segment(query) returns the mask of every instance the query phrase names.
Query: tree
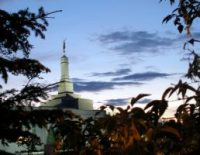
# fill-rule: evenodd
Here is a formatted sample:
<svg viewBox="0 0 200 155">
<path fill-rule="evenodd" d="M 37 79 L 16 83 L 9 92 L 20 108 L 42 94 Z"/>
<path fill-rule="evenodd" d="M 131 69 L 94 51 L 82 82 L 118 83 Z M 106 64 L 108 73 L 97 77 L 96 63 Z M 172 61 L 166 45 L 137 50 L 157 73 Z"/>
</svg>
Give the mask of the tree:
<svg viewBox="0 0 200 155">
<path fill-rule="evenodd" d="M 32 79 L 39 78 L 41 73 L 47 73 L 51 71 L 37 60 L 29 58 L 29 55 L 33 47 L 33 45 L 29 42 L 29 38 L 33 32 L 36 37 L 45 38 L 44 32 L 47 30 L 48 23 L 47 18 L 50 18 L 49 15 L 62 11 L 60 10 L 48 13 L 47 14 L 41 6 L 37 13 L 30 12 L 29 9 L 21 10 L 15 13 L 9 13 L 4 10 L 0 10 L 0 74 L 3 81 L 6 85 L 10 74 L 17 76 L 19 75 L 23 75 L 28 78 L 29 82 L 20 90 L 14 89 L 8 90 L 4 89 L 2 85 L 0 85 L 1 89 L 0 96 L 0 111 L 1 115 L 0 120 L 0 139 L 1 143 L 5 145 L 11 142 L 19 142 L 24 144 L 35 146 L 36 144 L 40 144 L 40 140 L 37 136 L 30 132 L 30 128 L 36 125 L 40 127 L 45 127 L 49 123 L 54 123 L 63 119 L 64 113 L 58 110 L 42 110 L 44 111 L 37 110 L 32 108 L 32 103 L 36 103 L 41 101 L 41 99 L 47 99 L 47 87 L 42 86 L 38 83 L 31 83 Z"/>
<path fill-rule="evenodd" d="M 185 51 L 187 51 L 187 53 L 191 57 L 189 58 L 190 62 L 187 74 L 186 75 L 187 78 L 197 81 L 195 80 L 196 78 L 198 79 L 200 78 L 200 74 L 199 70 L 200 66 L 199 61 L 199 55 L 197 51 L 196 51 L 190 46 L 188 45 L 192 45 L 194 47 L 193 45 L 200 42 L 198 39 L 199 38 L 194 38 L 192 31 L 191 33 L 191 28 L 194 22 L 198 20 L 200 16 L 200 2 L 196 0 L 181 0 L 178 2 L 175 0 L 169 0 L 170 4 L 173 5 L 177 4 L 177 7 L 173 10 L 171 14 L 167 15 L 163 20 L 163 23 L 166 23 L 172 20 L 173 20 L 173 22 L 179 32 L 180 33 L 184 32 L 184 29 L 186 31 L 188 38 L 189 39 L 185 42 L 184 47 Z"/>
<path fill-rule="evenodd" d="M 191 27 L 196 19 L 197 21 L 200 16 L 200 2 L 196 0 L 169 0 L 170 4 L 176 6 L 172 13 L 163 19 L 163 23 L 173 20 L 175 26 L 176 26 L 179 33 L 186 32 L 188 36 L 187 40 L 184 44 L 184 49 L 189 55 L 189 65 L 188 70 L 185 76 L 192 83 L 185 82 L 181 79 L 177 84 L 166 89 L 162 95 L 161 99 L 152 101 L 147 104 L 144 109 L 133 106 L 142 98 L 148 96 L 148 94 L 141 94 L 136 97 L 133 97 L 126 109 L 116 107 L 109 105 L 101 107 L 101 110 L 109 109 L 113 111 L 118 111 L 117 115 L 109 116 L 110 115 L 97 119 L 89 118 L 83 122 L 84 129 L 76 128 L 77 131 L 72 134 L 79 137 L 79 141 L 75 141 L 75 145 L 64 144 L 65 147 L 79 152 L 74 154 L 93 154 L 97 155 L 112 154 L 120 155 L 124 154 L 145 155 L 162 155 L 166 154 L 173 155 L 178 155 L 199 154 L 200 150 L 200 86 L 194 84 L 199 82 L 200 74 L 199 52 L 193 49 L 194 45 L 200 41 L 192 36 Z M 177 100 L 182 101 L 182 105 L 178 106 L 174 115 L 175 119 L 164 121 L 160 119 L 166 110 L 167 110 L 169 97 L 177 93 Z M 68 136 L 69 132 L 64 132 L 68 123 L 63 122 L 61 130 L 62 135 L 61 138 Z M 66 138 L 62 138 L 64 143 L 66 143 Z"/>
<path fill-rule="evenodd" d="M 153 154 L 160 155 L 164 154 L 175 155 L 179 154 L 183 155 L 194 154 L 198 154 L 200 150 L 200 87 L 191 85 L 190 83 L 181 80 L 172 87 L 167 88 L 160 99 L 149 102 L 144 109 L 134 106 L 140 99 L 150 94 L 140 94 L 132 99 L 129 105 L 124 109 L 109 105 L 101 107 L 102 110 L 108 109 L 119 112 L 115 115 L 98 118 L 89 118 L 85 120 L 80 119 L 72 114 L 59 111 L 32 110 L 31 103 L 40 101 L 40 99 L 46 98 L 45 88 L 37 84 L 28 83 L 20 92 L 14 89 L 5 91 L 0 94 L 0 111 L 4 118 L 0 117 L 0 138 L 3 143 L 20 141 L 18 142 L 25 143 L 30 147 L 40 143 L 37 136 L 29 132 L 30 128 L 35 125 L 41 127 L 45 127 L 47 123 L 51 123 L 56 134 L 57 149 L 67 150 L 67 154 L 96 154 L 100 155 L 109 154 L 128 154 L 149 155 Z M 28 42 L 28 38 L 33 31 L 37 37 L 44 37 L 43 31 L 45 31 L 48 24 L 46 20 L 49 14 L 45 13 L 43 9 L 39 9 L 39 14 L 32 13 L 27 10 L 22 10 L 17 13 L 11 14 L 4 11 L 0 11 L 0 21 L 4 21 L 0 26 L 0 31 L 4 34 L 1 40 L 0 49 L 1 53 L 0 70 L 4 82 L 8 81 L 8 72 L 15 75 L 23 74 L 31 81 L 33 78 L 37 78 L 41 72 L 49 72 L 49 69 L 42 65 L 36 60 L 29 59 L 29 53 L 32 47 Z M 163 23 L 172 20 L 180 33 L 186 32 L 188 35 L 188 40 L 185 44 L 184 48 L 191 56 L 189 67 L 186 77 L 193 82 L 198 82 L 200 77 L 199 67 L 199 55 L 197 51 L 192 49 L 193 45 L 199 42 L 195 37 L 194 39 L 190 29 L 194 21 L 198 19 L 200 15 L 200 2 L 193 0 L 169 0 L 171 5 L 177 5 L 176 9 L 169 15 L 164 18 Z M 167 109 L 169 98 L 175 93 L 178 95 L 176 99 L 184 101 L 176 110 L 175 116 L 176 120 L 160 121 L 162 116 Z M 12 54 L 20 51 L 24 54 L 21 59 Z M 29 108 L 27 111 L 27 104 Z"/>
</svg>

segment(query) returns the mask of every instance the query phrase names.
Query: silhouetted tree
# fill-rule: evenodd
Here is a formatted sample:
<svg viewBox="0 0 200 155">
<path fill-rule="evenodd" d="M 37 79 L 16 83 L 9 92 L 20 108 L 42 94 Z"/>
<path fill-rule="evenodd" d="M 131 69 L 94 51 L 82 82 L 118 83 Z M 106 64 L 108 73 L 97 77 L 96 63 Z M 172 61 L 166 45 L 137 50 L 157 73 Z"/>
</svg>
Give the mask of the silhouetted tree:
<svg viewBox="0 0 200 155">
<path fill-rule="evenodd" d="M 49 123 L 55 123 L 55 122 L 63 119 L 64 114 L 58 110 L 50 111 L 52 110 L 33 110 L 32 104 L 39 102 L 43 99 L 47 98 L 46 87 L 42 87 L 39 83 L 31 83 L 31 79 L 38 78 L 41 73 L 47 73 L 51 71 L 37 60 L 29 58 L 29 55 L 33 47 L 33 46 L 29 41 L 30 36 L 34 33 L 36 37 L 45 38 L 44 32 L 47 30 L 48 23 L 47 20 L 51 14 L 59 11 L 52 12 L 47 14 L 41 6 L 37 13 L 30 12 L 29 9 L 21 10 L 15 13 L 10 13 L 4 10 L 0 10 L 0 74 L 3 81 L 6 85 L 10 74 L 17 76 L 20 75 L 26 76 L 28 78 L 29 82 L 20 90 L 15 89 L 7 90 L 0 85 L 1 89 L 0 94 L 0 139 L 1 143 L 5 145 L 11 142 L 15 142 L 19 141 L 28 145 L 33 144 L 33 145 L 40 144 L 40 140 L 37 136 L 30 132 L 31 127 L 36 125 L 40 127 L 45 127 Z"/>
<path fill-rule="evenodd" d="M 165 154 L 174 155 L 181 154 L 179 155 L 198 154 L 200 150 L 200 87 L 192 85 L 181 80 L 177 84 L 166 89 L 160 99 L 149 102 L 143 109 L 135 106 L 138 101 L 150 94 L 141 94 L 133 98 L 128 106 L 124 109 L 109 105 L 101 107 L 101 110 L 109 109 L 112 111 L 118 111 L 118 113 L 112 116 L 107 115 L 100 118 L 90 118 L 83 120 L 69 113 L 66 114 L 58 110 L 53 112 L 48 110 L 32 110 L 31 104 L 47 97 L 45 91 L 46 87 L 42 87 L 38 84 L 34 84 L 28 83 L 22 90 L 18 91 L 13 89 L 1 92 L 0 97 L 0 111 L 1 115 L 0 120 L 0 138 L 3 143 L 19 141 L 26 144 L 31 147 L 39 143 L 38 137 L 28 131 L 34 125 L 41 127 L 45 127 L 47 123 L 52 123 L 56 136 L 56 149 L 60 149 L 65 150 L 64 154 L 96 154 L 100 155 L 109 154 L 116 154 L 121 155 L 125 154 L 144 155 L 161 155 Z M 0 19 L 1 23 L 0 30 L 2 34 L 0 48 L 1 57 L 0 66 L 0 73 L 5 83 L 8 81 L 8 73 L 16 75 L 24 75 L 30 80 L 39 76 L 40 72 L 49 72 L 49 69 L 42 65 L 37 60 L 33 60 L 28 57 L 32 47 L 28 40 L 32 31 L 37 36 L 44 38 L 44 32 L 48 24 L 46 20 L 49 14 L 41 8 L 37 14 L 32 13 L 27 10 L 23 10 L 13 14 L 8 13 L 4 11 L 0 11 Z M 194 21 L 198 19 L 200 15 L 200 2 L 195 0 L 169 0 L 171 5 L 177 5 L 176 9 L 171 14 L 164 18 L 163 23 L 172 20 L 180 33 L 186 32 L 188 35 L 188 40 L 185 44 L 184 49 L 189 52 L 191 57 L 188 71 L 185 76 L 193 82 L 198 82 L 200 77 L 200 71 L 199 54 L 189 46 L 199 42 L 195 37 L 194 39 L 190 29 Z M 160 121 L 168 106 L 168 100 L 174 93 L 178 95 L 177 99 L 184 102 L 176 110 L 175 116 L 176 120 Z M 16 57 L 15 52 L 23 52 L 23 58 Z"/>
</svg>

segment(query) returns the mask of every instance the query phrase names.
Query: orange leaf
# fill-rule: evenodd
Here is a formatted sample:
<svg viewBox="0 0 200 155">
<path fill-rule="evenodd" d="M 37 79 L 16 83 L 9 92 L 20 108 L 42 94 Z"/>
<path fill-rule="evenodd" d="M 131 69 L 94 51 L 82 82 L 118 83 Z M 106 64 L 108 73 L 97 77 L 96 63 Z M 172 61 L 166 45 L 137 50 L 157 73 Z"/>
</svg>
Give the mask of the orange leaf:
<svg viewBox="0 0 200 155">
<path fill-rule="evenodd" d="M 177 138 L 181 139 L 181 136 L 178 130 L 172 127 L 167 126 L 162 128 L 159 130 L 165 132 L 175 135 Z"/>
</svg>

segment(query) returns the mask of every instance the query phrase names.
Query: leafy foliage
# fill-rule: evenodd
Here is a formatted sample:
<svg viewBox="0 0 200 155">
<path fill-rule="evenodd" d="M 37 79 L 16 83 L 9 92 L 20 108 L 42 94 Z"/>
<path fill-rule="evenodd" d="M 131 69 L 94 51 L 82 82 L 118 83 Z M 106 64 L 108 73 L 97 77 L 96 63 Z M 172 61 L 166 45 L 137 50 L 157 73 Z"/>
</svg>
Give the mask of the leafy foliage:
<svg viewBox="0 0 200 155">
<path fill-rule="evenodd" d="M 29 11 L 29 9 L 21 10 L 16 13 L 9 13 L 3 10 L 0 10 L 0 71 L 1 77 L 4 83 L 7 83 L 9 77 L 7 76 L 10 74 L 17 76 L 19 75 L 23 75 L 29 79 L 29 82 L 20 90 L 13 89 L 7 90 L 1 87 L 0 98 L 0 111 L 1 115 L 0 120 L 0 140 L 2 144 L 6 145 L 12 142 L 16 142 L 21 145 L 26 144 L 29 148 L 34 149 L 36 145 L 40 145 L 40 139 L 34 134 L 30 132 L 30 129 L 35 126 L 46 128 L 48 123 L 54 123 L 58 122 L 64 118 L 63 112 L 59 110 L 39 110 L 32 107 L 33 103 L 41 102 L 41 100 L 47 99 L 47 92 L 46 94 L 47 87 L 43 87 L 39 84 L 35 83 L 31 83 L 31 80 L 38 77 L 42 73 L 46 73 L 50 71 L 48 68 L 41 64 L 38 60 L 30 59 L 29 55 L 33 46 L 29 41 L 30 36 L 34 33 L 36 37 L 45 38 L 44 31 L 46 31 L 48 24 L 47 19 L 49 15 L 58 11 L 46 13 L 43 8 L 40 8 L 37 14 Z M 16 54 L 20 52 L 22 54 Z"/>
<path fill-rule="evenodd" d="M 36 36 L 40 36 L 43 40 L 45 38 L 44 31 L 48 30 L 47 29 L 48 23 L 46 19 L 48 15 L 49 14 L 45 13 L 44 9 L 42 7 L 38 10 L 38 14 L 33 13 L 28 10 L 30 9 L 21 10 L 16 13 L 9 13 L 3 10 L 0 10 L 0 31 L 1 35 L 0 40 L 1 44 L 0 49 L 0 53 L 6 55 L 12 54 L 13 52 L 15 53 L 19 51 L 22 51 L 25 56 L 28 56 L 31 48 L 33 48 L 33 46 L 28 40 L 31 34 L 31 32 L 34 32 Z"/>
<path fill-rule="evenodd" d="M 105 117 L 97 118 L 90 118 L 84 121 L 79 122 L 79 128 L 75 127 L 76 131 L 72 133 L 79 138 L 79 143 L 77 140 L 75 145 L 64 145 L 67 151 L 68 149 L 74 150 L 70 154 L 95 154 L 99 155 L 110 154 L 123 155 L 121 154 L 148 155 L 162 155 L 166 154 L 173 155 L 178 155 L 199 154 L 200 150 L 200 86 L 195 84 L 199 81 L 199 73 L 200 69 L 199 56 L 197 52 L 190 48 L 186 49 L 186 44 L 193 46 L 200 41 L 193 38 L 190 29 L 194 21 L 198 19 L 200 14 L 199 15 L 200 2 L 195 0 L 182 0 L 178 1 L 174 0 L 169 0 L 171 5 L 177 5 L 177 8 L 172 13 L 163 19 L 163 23 L 166 23 L 172 20 L 180 33 L 187 32 L 189 40 L 185 43 L 184 49 L 188 50 L 191 57 L 188 71 L 185 76 L 192 83 L 185 82 L 181 79 L 175 84 L 164 91 L 161 99 L 154 100 L 146 104 L 145 108 L 135 107 L 136 103 L 141 99 L 149 95 L 150 94 L 140 94 L 137 96 L 132 98 L 129 105 L 124 109 L 110 105 L 104 106 L 100 108 L 103 111 L 109 109 L 114 112 L 119 111 L 114 116 L 106 115 Z M 173 119 L 163 120 L 162 116 L 167 111 L 169 100 L 172 96 L 177 96 L 177 101 L 183 101 L 177 108 Z M 68 130 L 63 137 L 70 135 L 70 137 L 72 132 Z M 67 123 L 63 125 L 67 126 Z M 78 132 L 77 129 L 81 129 Z"/>
<path fill-rule="evenodd" d="M 185 29 L 190 36 L 191 33 L 190 29 L 195 19 L 196 21 L 200 16 L 199 11 L 200 13 L 200 7 L 199 9 L 200 3 L 198 0 L 181 0 L 177 2 L 177 0 L 167 0 L 170 1 L 170 4 L 173 5 L 178 3 L 178 7 L 172 11 L 172 13 L 164 18 L 163 20 L 163 24 L 165 21 L 166 23 L 171 20 L 174 19 L 174 25 L 177 26 L 177 29 L 181 34 L 184 29 Z M 160 0 L 162 1 L 164 0 Z"/>
<path fill-rule="evenodd" d="M 0 40 L 0 74 L 2 74 L 2 77 L 5 82 L 7 82 L 8 76 L 8 72 L 9 72 L 15 75 L 23 74 L 29 78 L 33 78 L 38 76 L 41 72 L 47 72 L 51 71 L 36 60 L 30 59 L 28 58 L 29 54 L 33 46 L 28 40 L 32 33 L 36 33 L 35 34 L 36 37 L 40 37 L 43 39 L 45 38 L 44 31 L 46 31 L 48 24 L 47 19 L 48 15 L 59 11 L 52 12 L 50 13 L 46 13 L 43 8 L 38 9 L 38 14 L 33 13 L 28 10 L 30 9 L 21 10 L 16 13 L 9 13 L 3 10 L 0 10 L 0 35 L 1 33 Z M 24 58 L 15 57 L 17 52 L 22 52 L 24 57 Z"/>
<path fill-rule="evenodd" d="M 103 117 L 95 117 L 84 120 L 70 112 L 57 110 L 39 110 L 31 108 L 32 102 L 39 102 L 47 97 L 46 89 L 37 84 L 28 84 L 20 91 L 14 89 L 5 91 L 0 93 L 0 112 L 4 117 L 0 117 L 0 138 L 2 143 L 14 142 L 18 141 L 21 145 L 25 144 L 33 150 L 35 145 L 40 145 L 40 141 L 37 136 L 29 132 L 31 127 L 36 126 L 45 128 L 50 123 L 55 133 L 55 149 L 65 151 L 63 154 L 93 154 L 102 155 L 113 154 L 120 155 L 124 154 L 145 155 L 160 155 L 164 154 L 175 155 L 179 154 L 183 155 L 194 154 L 199 154 L 200 150 L 200 89 L 198 85 L 192 85 L 181 80 L 176 84 L 166 89 L 160 99 L 151 101 L 143 108 L 135 107 L 136 103 L 141 99 L 150 94 L 141 94 L 132 98 L 130 104 L 124 109 L 110 105 L 104 106 L 100 108 L 103 112 L 107 109 L 117 113 L 114 115 L 107 115 Z M 23 74 L 30 80 L 37 77 L 43 72 L 49 72 L 49 69 L 44 66 L 37 61 L 28 58 L 32 45 L 27 41 L 32 31 L 38 36 L 44 38 L 43 32 L 48 24 L 46 18 L 48 14 L 41 8 L 37 15 L 26 10 L 19 11 L 18 13 L 10 14 L 4 11 L 0 10 L 0 17 L 2 22 L 0 28 L 4 35 L 0 36 L 0 51 L 1 55 L 0 68 L 0 73 L 5 83 L 8 79 L 8 72 L 15 75 Z M 186 44 L 194 45 L 200 41 L 192 37 L 190 30 L 193 23 L 199 16 L 199 2 L 195 0 L 169 0 L 170 4 L 174 5 L 178 4 L 177 8 L 171 14 L 164 18 L 163 23 L 174 20 L 174 24 L 180 33 L 187 32 L 189 39 Z M 194 50 L 188 49 L 192 57 L 186 77 L 196 83 L 199 79 L 199 68 L 200 70 L 199 55 Z M 168 107 L 169 99 L 173 94 L 177 95 L 177 99 L 183 102 L 177 109 L 173 119 L 162 121 L 162 117 Z M 24 58 L 17 58 L 12 54 L 22 50 Z M 13 33 L 8 35 L 11 31 Z M 19 39 L 17 37 L 19 32 Z"/>
</svg>

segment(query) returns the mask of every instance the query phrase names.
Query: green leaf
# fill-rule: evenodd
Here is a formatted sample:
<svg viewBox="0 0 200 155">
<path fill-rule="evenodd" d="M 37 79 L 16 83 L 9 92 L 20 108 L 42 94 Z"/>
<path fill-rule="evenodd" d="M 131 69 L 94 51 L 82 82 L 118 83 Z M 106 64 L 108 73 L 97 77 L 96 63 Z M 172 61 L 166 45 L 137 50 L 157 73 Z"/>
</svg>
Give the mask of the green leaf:
<svg viewBox="0 0 200 155">
<path fill-rule="evenodd" d="M 175 0 L 170 0 L 170 3 L 171 5 L 175 3 Z"/>
<path fill-rule="evenodd" d="M 101 105 L 100 110 L 104 111 L 106 108 L 106 106 L 102 106 Z"/>
<path fill-rule="evenodd" d="M 117 111 L 118 109 L 120 113 L 123 113 L 125 110 L 123 108 L 119 107 L 117 107 Z"/>
<path fill-rule="evenodd" d="M 180 34 L 181 32 L 182 34 L 183 28 L 184 28 L 182 24 L 180 24 L 180 26 L 179 24 L 177 28 Z"/>
<path fill-rule="evenodd" d="M 195 111 L 195 107 L 197 107 L 193 104 L 190 104 L 190 114 L 193 115 Z"/>
<path fill-rule="evenodd" d="M 190 100 L 195 99 L 196 96 L 190 96 L 192 97 L 188 97 L 185 102 L 185 104 L 189 102 Z"/>
<path fill-rule="evenodd" d="M 154 100 L 150 102 L 145 106 L 144 110 L 145 110 L 151 107 L 155 106 L 160 103 L 160 100 Z"/>
<path fill-rule="evenodd" d="M 168 106 L 168 102 L 165 100 L 161 100 L 161 102 L 159 104 L 159 117 L 161 117 L 164 113 L 166 110 Z"/>
<path fill-rule="evenodd" d="M 107 107 L 108 107 L 113 111 L 115 108 L 115 106 L 111 105 L 107 105 Z"/>
<path fill-rule="evenodd" d="M 163 19 L 162 23 L 166 23 L 170 20 L 171 20 L 174 15 L 169 15 L 167 16 Z"/>
<path fill-rule="evenodd" d="M 151 107 L 152 107 L 150 111 L 152 113 L 153 112 L 154 113 L 159 117 L 161 117 L 164 113 L 168 106 L 168 102 L 165 100 L 153 100 L 153 101 L 147 104 L 144 109 L 145 110 Z"/>
<path fill-rule="evenodd" d="M 136 107 L 132 109 L 131 112 L 133 114 L 134 118 L 144 118 L 145 117 L 145 113 L 143 109 L 138 107 Z"/>
<path fill-rule="evenodd" d="M 182 80 L 179 80 L 178 84 L 176 85 L 175 86 L 171 91 L 169 95 L 169 98 L 177 89 L 178 91 L 178 87 L 179 89 L 182 84 Z"/>
<path fill-rule="evenodd" d="M 176 114 L 180 114 L 184 111 L 186 111 L 186 107 L 190 104 L 183 104 L 179 106 L 176 111 Z"/>
<path fill-rule="evenodd" d="M 129 103 L 133 106 L 137 101 L 146 96 L 150 96 L 150 94 L 139 94 L 135 99 L 134 96 L 131 100 L 131 103 Z"/>
<path fill-rule="evenodd" d="M 170 87 L 166 89 L 162 96 L 162 100 L 165 100 L 166 96 L 170 93 L 169 92 L 173 90 L 173 87 Z"/>
</svg>

